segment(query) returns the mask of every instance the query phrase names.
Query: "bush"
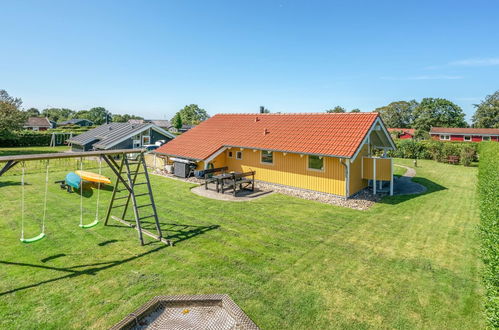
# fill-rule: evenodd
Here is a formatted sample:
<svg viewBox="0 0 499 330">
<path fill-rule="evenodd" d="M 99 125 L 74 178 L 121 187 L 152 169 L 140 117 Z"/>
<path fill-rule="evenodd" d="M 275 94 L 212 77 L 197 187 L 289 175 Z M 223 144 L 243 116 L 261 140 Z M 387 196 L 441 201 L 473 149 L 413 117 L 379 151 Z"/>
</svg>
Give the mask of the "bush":
<svg viewBox="0 0 499 330">
<path fill-rule="evenodd" d="M 17 131 L 19 132 L 14 132 L 7 135 L 0 136 L 0 147 L 15 147 L 38 146 L 49 146 L 50 144 L 52 133 L 44 131 L 39 132 L 35 131 Z"/>
<path fill-rule="evenodd" d="M 484 271 L 484 279 L 486 291 L 486 302 L 485 304 L 488 322 L 492 328 L 499 328 L 499 143 L 482 143 L 480 147 L 480 160 L 478 178 L 478 190 L 480 205 L 480 233 L 482 244 L 481 255 L 485 266 Z"/>
<path fill-rule="evenodd" d="M 470 142 L 443 142 L 435 140 L 424 140 L 420 141 L 407 139 L 402 139 L 398 140 L 395 140 L 397 150 L 390 152 L 390 156 L 394 157 L 415 159 L 413 158 L 424 159 L 431 159 L 442 162 L 446 162 L 449 156 L 457 156 L 461 158 L 461 163 L 466 166 L 470 166 L 471 162 L 477 160 L 477 150 L 478 144 Z"/>
</svg>

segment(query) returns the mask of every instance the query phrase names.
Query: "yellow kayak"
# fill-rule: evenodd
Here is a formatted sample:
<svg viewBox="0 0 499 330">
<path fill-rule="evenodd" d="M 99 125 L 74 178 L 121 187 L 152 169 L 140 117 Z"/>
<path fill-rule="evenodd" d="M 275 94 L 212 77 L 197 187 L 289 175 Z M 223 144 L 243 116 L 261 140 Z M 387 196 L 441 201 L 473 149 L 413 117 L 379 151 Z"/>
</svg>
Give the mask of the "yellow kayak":
<svg viewBox="0 0 499 330">
<path fill-rule="evenodd" d="M 96 173 L 78 170 L 74 172 L 83 180 L 84 180 L 92 182 L 98 182 L 107 184 L 111 184 L 111 180 L 108 178 L 104 176 L 100 175 Z"/>
</svg>

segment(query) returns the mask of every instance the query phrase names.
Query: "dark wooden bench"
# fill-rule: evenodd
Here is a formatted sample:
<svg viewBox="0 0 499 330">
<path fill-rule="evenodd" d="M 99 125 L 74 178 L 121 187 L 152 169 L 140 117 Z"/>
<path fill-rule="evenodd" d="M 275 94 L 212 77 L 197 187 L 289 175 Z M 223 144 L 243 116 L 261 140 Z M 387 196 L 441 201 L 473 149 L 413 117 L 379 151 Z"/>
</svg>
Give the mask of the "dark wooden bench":
<svg viewBox="0 0 499 330">
<path fill-rule="evenodd" d="M 217 181 L 217 179 L 212 177 L 214 174 L 221 172 L 219 173 L 226 173 L 224 172 L 228 170 L 228 167 L 227 166 L 223 167 L 204 170 L 205 189 L 207 190 L 208 188 L 208 183 L 215 182 Z"/>
<path fill-rule="evenodd" d="M 448 163 L 451 164 L 458 164 L 460 160 L 460 157 L 458 156 L 448 156 Z"/>
<path fill-rule="evenodd" d="M 239 186 L 240 190 L 246 189 L 254 191 L 254 181 L 255 171 L 249 171 L 251 172 L 237 173 L 232 174 L 231 178 L 227 179 L 223 182 L 221 191 L 223 195 L 225 188 L 233 188 L 233 196 L 236 196 L 237 186 Z M 251 189 L 247 188 L 251 187 Z"/>
</svg>

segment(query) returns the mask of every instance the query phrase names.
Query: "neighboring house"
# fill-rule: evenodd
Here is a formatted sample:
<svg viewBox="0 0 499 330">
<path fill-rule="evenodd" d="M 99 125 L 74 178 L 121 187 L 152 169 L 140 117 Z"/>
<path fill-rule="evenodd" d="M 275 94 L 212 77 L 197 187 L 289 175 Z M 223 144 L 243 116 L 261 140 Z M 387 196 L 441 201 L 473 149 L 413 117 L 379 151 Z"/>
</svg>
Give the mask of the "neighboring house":
<svg viewBox="0 0 499 330">
<path fill-rule="evenodd" d="M 479 128 L 454 128 L 432 127 L 429 133 L 432 139 L 444 141 L 459 141 L 470 142 L 493 141 L 499 141 L 499 129 Z"/>
<path fill-rule="evenodd" d="M 93 124 L 93 122 L 87 119 L 69 119 L 71 120 L 64 121 L 59 123 L 60 126 L 71 125 L 77 125 L 81 127 L 85 127 L 92 126 Z"/>
<path fill-rule="evenodd" d="M 327 113 L 311 114 L 219 114 L 210 118 L 156 150 L 157 154 L 166 155 L 169 162 L 182 161 L 190 161 L 197 164 L 197 169 L 227 166 L 229 171 L 243 172 L 256 171 L 255 179 L 272 183 L 328 193 L 345 197 L 351 196 L 367 186 L 370 179 L 374 179 L 393 182 L 391 158 L 371 158 L 373 149 L 395 150 L 395 146 L 378 113 Z"/>
<path fill-rule="evenodd" d="M 68 140 L 72 145 L 72 151 L 104 150 L 113 149 L 125 149 L 140 148 L 146 145 L 154 144 L 157 140 L 163 140 L 168 141 L 176 137 L 175 135 L 151 123 L 134 124 L 126 123 L 111 123 L 102 125 L 79 135 Z"/>
<path fill-rule="evenodd" d="M 158 120 L 138 119 L 131 119 L 127 122 L 130 123 L 135 124 L 150 123 L 154 124 L 159 127 L 165 130 L 169 130 L 172 126 L 169 120 Z"/>
<path fill-rule="evenodd" d="M 44 131 L 48 129 L 53 128 L 55 127 L 54 123 L 49 120 L 48 118 L 44 117 L 29 117 L 27 121 L 23 126 L 24 129 L 36 131 Z"/>
<path fill-rule="evenodd" d="M 192 125 L 184 124 L 186 125 L 181 125 L 183 126 L 179 129 L 176 128 L 172 126 L 169 129 L 170 132 L 175 133 L 184 133 L 193 128 L 197 126 L 198 125 Z"/>
<path fill-rule="evenodd" d="M 388 130 L 395 138 L 402 139 L 413 139 L 415 135 L 415 129 L 405 128 L 388 128 Z"/>
</svg>

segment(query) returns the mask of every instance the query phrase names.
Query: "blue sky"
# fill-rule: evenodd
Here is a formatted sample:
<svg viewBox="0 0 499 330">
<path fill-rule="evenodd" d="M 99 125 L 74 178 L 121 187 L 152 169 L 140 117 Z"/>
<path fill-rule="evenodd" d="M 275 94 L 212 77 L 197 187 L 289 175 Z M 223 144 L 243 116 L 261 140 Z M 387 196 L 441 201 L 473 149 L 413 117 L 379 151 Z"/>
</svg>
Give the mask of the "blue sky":
<svg viewBox="0 0 499 330">
<path fill-rule="evenodd" d="M 13 96 L 22 97 L 25 107 L 66 107 L 78 110 L 101 105 L 114 113 L 133 113 L 149 118 L 169 118 L 185 104 L 197 103 L 211 114 L 227 112 L 256 112 L 261 104 L 274 112 L 321 112 L 336 105 L 368 111 L 397 100 L 420 99 L 424 97 L 444 97 L 460 105 L 469 116 L 473 113 L 473 105 L 499 88 L 499 1 L 341 1 L 32 1 L 0 1 L 2 41 L 0 56 L 0 89 L 5 89 Z"/>
</svg>

